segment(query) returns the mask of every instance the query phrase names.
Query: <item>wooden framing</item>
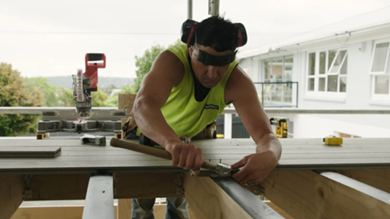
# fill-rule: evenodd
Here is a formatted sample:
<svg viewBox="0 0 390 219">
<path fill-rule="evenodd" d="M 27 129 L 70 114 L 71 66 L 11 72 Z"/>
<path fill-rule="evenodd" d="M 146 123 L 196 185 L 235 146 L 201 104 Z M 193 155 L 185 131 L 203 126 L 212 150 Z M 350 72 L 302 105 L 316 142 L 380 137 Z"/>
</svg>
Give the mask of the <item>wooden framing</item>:
<svg viewBox="0 0 390 219">
<path fill-rule="evenodd" d="M 0 219 L 9 219 L 19 207 L 23 200 L 24 185 L 23 184 L 23 176 L 17 175 L 0 175 Z"/>
<path fill-rule="evenodd" d="M 340 183 L 312 171 L 308 170 L 275 170 L 270 174 L 262 184 L 265 190 L 265 196 L 293 217 L 296 218 L 390 218 L 390 199 L 386 202 L 361 192 L 345 184 Z M 388 194 L 383 194 L 387 197 Z"/>
<path fill-rule="evenodd" d="M 279 219 L 283 218 L 270 207 L 261 201 L 249 191 L 230 178 L 218 178 L 212 179 L 208 177 L 196 177 L 186 174 L 184 183 L 185 193 L 185 197 L 196 218 L 256 218 Z"/>
<path fill-rule="evenodd" d="M 51 174 L 45 175 L 41 174 L 29 175 L 25 175 L 26 181 L 26 191 L 28 191 L 28 195 L 24 196 L 24 200 L 70 200 L 85 199 L 85 195 L 87 190 L 90 174 L 84 173 L 86 174 Z"/>
<path fill-rule="evenodd" d="M 343 170 L 337 170 L 335 171 L 351 178 L 355 179 L 368 185 L 372 186 L 385 192 L 390 193 L 390 169 L 347 169 Z"/>
<path fill-rule="evenodd" d="M 231 218 L 233 219 L 238 218 L 243 219 L 252 217 L 246 212 L 230 197 L 209 177 L 193 177 L 187 174 L 184 181 L 185 197 L 187 201 L 189 206 L 192 208 L 194 213 L 197 218 Z"/>
<path fill-rule="evenodd" d="M 114 174 L 114 186 L 115 190 L 114 197 L 115 199 L 128 198 L 135 198 L 166 197 L 182 197 L 183 193 L 179 190 L 182 178 L 180 173 L 169 172 L 165 173 L 155 172 L 149 172 L 145 173 L 122 173 Z M 90 174 L 56 174 L 42 175 L 39 174 L 35 175 L 27 175 L 26 178 L 28 178 L 26 185 L 26 189 L 28 193 L 23 200 L 66 200 L 85 199 L 85 195 L 87 190 Z"/>
<path fill-rule="evenodd" d="M 182 173 L 169 172 L 165 173 L 157 172 L 150 172 L 148 173 L 121 173 L 115 174 L 114 179 L 114 185 L 115 191 L 114 196 L 116 199 L 131 198 L 143 198 L 166 197 L 183 197 L 184 193 L 182 184 L 183 180 Z"/>
</svg>

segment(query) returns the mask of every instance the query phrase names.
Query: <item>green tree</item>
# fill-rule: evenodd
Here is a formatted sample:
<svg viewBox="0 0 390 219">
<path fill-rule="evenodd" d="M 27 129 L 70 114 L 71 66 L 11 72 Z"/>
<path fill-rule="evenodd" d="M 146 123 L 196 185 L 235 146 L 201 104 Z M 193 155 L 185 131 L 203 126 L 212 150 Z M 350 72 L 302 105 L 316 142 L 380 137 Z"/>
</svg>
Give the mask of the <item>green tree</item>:
<svg viewBox="0 0 390 219">
<path fill-rule="evenodd" d="M 133 85 L 133 91 L 138 92 L 140 88 L 141 84 L 142 81 L 145 76 L 150 70 L 154 61 L 161 52 L 165 50 L 165 47 L 158 45 L 153 45 L 151 48 L 146 50 L 144 54 L 140 57 L 139 56 L 135 56 L 136 62 L 135 64 L 138 69 L 136 71 L 136 75 L 137 77 Z"/>
<path fill-rule="evenodd" d="M 46 78 L 25 78 L 25 82 L 27 87 L 32 90 L 37 87 L 38 88 L 43 92 L 44 98 L 45 106 L 51 107 L 58 106 L 59 102 L 58 104 L 57 90 L 58 92 L 57 86 L 53 85 L 49 85 L 47 82 L 48 79 Z"/>
<path fill-rule="evenodd" d="M 65 87 L 61 87 L 58 91 L 58 98 L 59 106 L 68 107 L 76 106 L 75 105 L 73 98 L 73 90 L 64 88 Z"/>
<path fill-rule="evenodd" d="M 119 88 L 115 86 L 116 85 L 111 84 L 108 86 L 100 87 L 100 89 L 101 89 L 107 94 L 111 94 L 112 90 Z"/>
<path fill-rule="evenodd" d="M 122 86 L 120 93 L 125 94 L 136 94 L 132 85 L 126 85 Z"/>
<path fill-rule="evenodd" d="M 98 90 L 94 92 L 92 92 L 92 107 L 112 107 L 116 106 L 117 102 L 110 100 L 108 95 L 99 87 L 98 86 Z M 74 97 L 73 94 L 73 90 L 64 88 L 65 87 L 61 87 L 58 92 L 58 98 L 59 106 L 68 107 L 75 107 Z"/>
<path fill-rule="evenodd" d="M 22 107 L 43 106 L 44 102 L 43 95 L 38 87 L 31 88 L 26 85 L 24 79 L 20 76 L 20 72 L 12 69 L 12 65 L 5 63 L 0 63 L 0 106 L 11 107 Z M 29 133 L 35 133 L 37 126 L 37 122 L 39 115 L 22 115 L 16 114 L 4 115 L 0 114 L 0 136 L 8 136 L 23 135 Z"/>
<path fill-rule="evenodd" d="M 99 87 L 98 86 L 98 90 L 94 92 L 92 92 L 92 106 L 95 107 L 102 107 L 106 106 L 105 103 L 105 102 L 108 98 L 108 95 Z"/>
</svg>

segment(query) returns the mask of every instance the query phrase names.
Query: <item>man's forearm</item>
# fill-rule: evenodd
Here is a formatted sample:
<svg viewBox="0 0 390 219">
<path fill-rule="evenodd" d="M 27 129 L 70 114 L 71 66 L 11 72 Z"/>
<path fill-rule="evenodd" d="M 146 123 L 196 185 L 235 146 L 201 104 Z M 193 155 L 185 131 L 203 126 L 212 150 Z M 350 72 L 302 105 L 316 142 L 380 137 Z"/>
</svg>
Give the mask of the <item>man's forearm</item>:
<svg viewBox="0 0 390 219">
<path fill-rule="evenodd" d="M 280 159 L 282 150 L 280 142 L 278 138 L 272 133 L 271 133 L 262 137 L 258 143 L 256 149 L 256 153 L 261 153 L 267 151 L 272 151 L 275 155 L 278 161 Z"/>
</svg>

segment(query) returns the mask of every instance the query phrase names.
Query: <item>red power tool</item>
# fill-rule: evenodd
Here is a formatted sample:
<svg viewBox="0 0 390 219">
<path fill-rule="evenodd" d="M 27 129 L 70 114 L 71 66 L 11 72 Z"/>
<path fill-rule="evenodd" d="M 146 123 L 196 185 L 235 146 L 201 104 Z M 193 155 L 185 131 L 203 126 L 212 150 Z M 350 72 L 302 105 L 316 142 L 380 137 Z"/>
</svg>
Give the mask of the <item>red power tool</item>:
<svg viewBox="0 0 390 219">
<path fill-rule="evenodd" d="M 100 53 L 87 53 L 85 59 L 86 72 L 82 75 L 89 78 L 90 80 L 90 86 L 89 91 L 97 91 L 98 76 L 98 72 L 97 69 L 100 68 L 105 68 L 106 66 L 106 58 L 104 54 Z"/>
</svg>

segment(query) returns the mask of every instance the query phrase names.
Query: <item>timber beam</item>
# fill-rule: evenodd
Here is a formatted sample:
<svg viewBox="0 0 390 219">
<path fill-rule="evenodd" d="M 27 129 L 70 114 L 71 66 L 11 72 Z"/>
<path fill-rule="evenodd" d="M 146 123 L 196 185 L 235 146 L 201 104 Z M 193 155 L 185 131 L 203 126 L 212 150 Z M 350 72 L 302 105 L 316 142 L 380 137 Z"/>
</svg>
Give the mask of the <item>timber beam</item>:
<svg viewBox="0 0 390 219">
<path fill-rule="evenodd" d="M 113 175 L 114 185 L 114 199 L 131 198 L 171 197 L 183 197 L 184 193 L 182 183 L 183 180 L 182 173 L 168 172 L 135 172 L 131 173 L 118 173 Z M 38 174 L 34 175 L 19 176 L 22 178 L 22 190 L 25 194 L 23 200 L 70 200 L 85 199 L 85 197 L 87 190 L 90 174 L 84 173 L 86 174 L 56 174 L 42 175 Z"/>
<path fill-rule="evenodd" d="M 21 175 L 0 175 L 0 219 L 9 219 L 19 207 L 23 200 L 24 184 L 23 176 Z"/>
<path fill-rule="evenodd" d="M 390 218 L 390 194 L 342 175 L 335 173 L 322 173 L 322 175 L 309 170 L 283 170 L 277 171 L 271 171 L 270 174 L 261 185 L 264 187 L 265 195 L 270 200 L 285 211 L 294 218 Z"/>
<path fill-rule="evenodd" d="M 230 178 L 212 179 L 208 177 L 193 177 L 186 173 L 184 182 L 185 196 L 186 200 L 197 218 L 244 218 L 257 218 L 278 219 L 283 218 L 249 191 Z"/>
<path fill-rule="evenodd" d="M 344 175 L 374 187 L 378 189 L 382 190 L 388 193 L 390 193 L 390 169 L 345 169 L 341 170 L 336 170 L 334 171 Z"/>
</svg>

